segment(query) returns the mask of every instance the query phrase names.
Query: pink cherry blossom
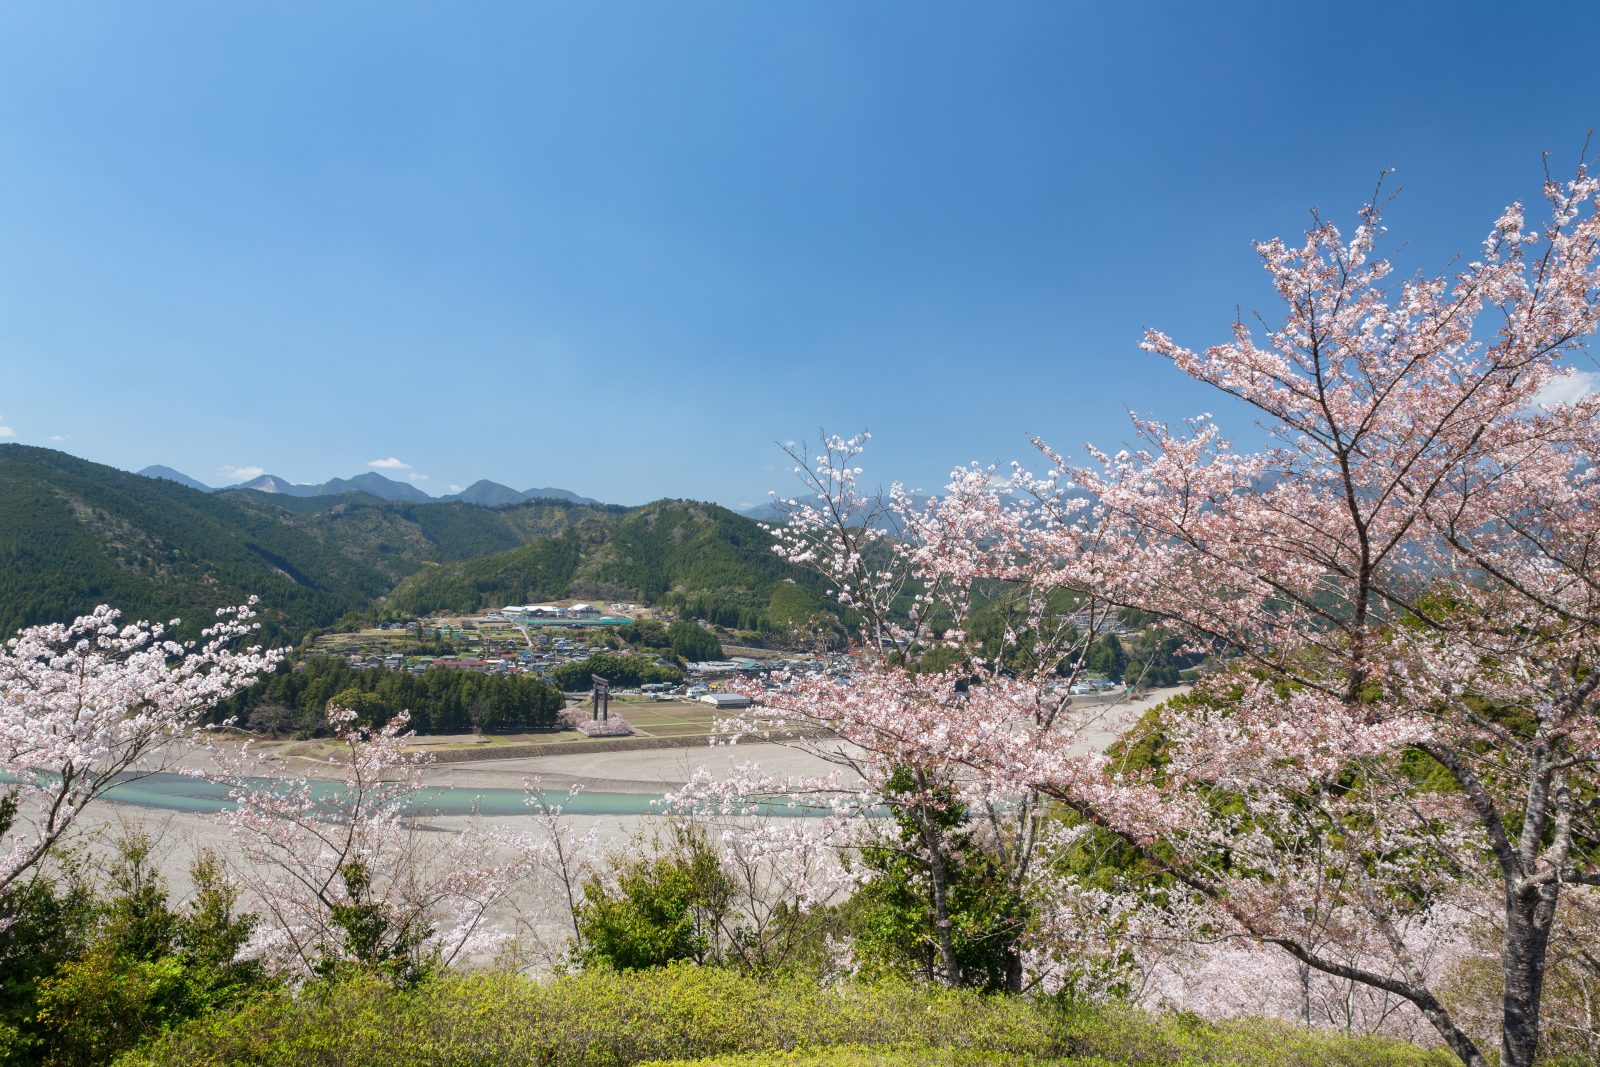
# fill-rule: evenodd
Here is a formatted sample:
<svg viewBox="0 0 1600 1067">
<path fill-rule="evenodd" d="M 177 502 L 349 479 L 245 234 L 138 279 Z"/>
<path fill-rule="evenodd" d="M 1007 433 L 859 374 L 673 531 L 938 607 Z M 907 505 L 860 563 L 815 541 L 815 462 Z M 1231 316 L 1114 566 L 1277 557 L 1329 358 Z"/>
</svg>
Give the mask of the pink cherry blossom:
<svg viewBox="0 0 1600 1067">
<path fill-rule="evenodd" d="M 170 623 L 119 623 L 120 613 L 104 605 L 70 623 L 35 626 L 20 631 L 0 648 L 0 772 L 15 783 L 16 819 L 0 859 L 0 894 L 40 861 L 70 830 L 85 807 L 117 783 L 159 770 L 172 752 L 194 742 L 205 728 L 207 715 L 218 702 L 237 693 L 280 662 L 281 652 L 234 648 L 257 629 L 251 603 L 221 610 L 195 643 L 169 638 Z"/>
</svg>

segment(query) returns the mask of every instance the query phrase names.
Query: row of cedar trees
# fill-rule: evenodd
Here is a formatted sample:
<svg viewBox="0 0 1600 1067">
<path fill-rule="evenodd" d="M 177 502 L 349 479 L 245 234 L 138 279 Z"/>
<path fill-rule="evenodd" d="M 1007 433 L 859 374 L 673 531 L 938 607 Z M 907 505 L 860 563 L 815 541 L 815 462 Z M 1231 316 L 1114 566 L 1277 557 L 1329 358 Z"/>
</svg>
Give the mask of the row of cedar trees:
<svg viewBox="0 0 1600 1067">
<path fill-rule="evenodd" d="M 370 712 L 409 710 L 413 727 L 420 733 L 501 732 L 554 727 L 565 700 L 559 690 L 541 678 L 524 675 L 481 674 L 462 670 L 431 670 L 420 673 L 374 668 L 355 669 L 338 656 L 308 656 L 292 667 L 286 665 L 217 707 L 214 721 L 234 718 L 247 727 L 274 733 L 318 732 L 323 726 L 325 710 L 331 700 L 351 704 L 357 694 Z"/>
</svg>

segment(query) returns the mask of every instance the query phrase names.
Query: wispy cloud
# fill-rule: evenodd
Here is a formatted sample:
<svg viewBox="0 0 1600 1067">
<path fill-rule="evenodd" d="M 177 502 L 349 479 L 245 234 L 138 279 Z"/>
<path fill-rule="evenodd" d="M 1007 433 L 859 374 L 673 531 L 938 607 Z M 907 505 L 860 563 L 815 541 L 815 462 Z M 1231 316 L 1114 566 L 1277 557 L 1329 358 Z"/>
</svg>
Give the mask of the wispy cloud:
<svg viewBox="0 0 1600 1067">
<path fill-rule="evenodd" d="M 411 472 L 407 476 L 410 481 L 415 482 L 423 482 L 428 480 L 429 475 L 415 472 Z"/>
<path fill-rule="evenodd" d="M 224 465 L 218 468 L 222 474 L 240 481 L 248 481 L 265 474 L 265 468 L 254 465 L 242 466 Z"/>
<path fill-rule="evenodd" d="M 462 487 L 455 484 L 450 484 L 447 488 L 450 493 L 458 493 L 462 491 Z"/>
<path fill-rule="evenodd" d="M 15 431 L 12 427 L 0 424 L 0 438 L 9 438 L 15 436 Z"/>
<path fill-rule="evenodd" d="M 369 461 L 367 465 L 372 468 L 376 469 L 391 470 L 398 470 L 409 469 L 410 465 L 395 457 L 391 457 Z"/>
<path fill-rule="evenodd" d="M 71 435 L 65 434 L 54 434 L 46 437 L 45 439 L 49 441 L 58 443 L 67 441 L 71 439 Z"/>
<path fill-rule="evenodd" d="M 1569 406 L 1600 390 L 1600 372 L 1588 371 L 1574 371 L 1567 375 L 1550 379 L 1534 397 L 1534 404 L 1552 407 Z"/>
</svg>

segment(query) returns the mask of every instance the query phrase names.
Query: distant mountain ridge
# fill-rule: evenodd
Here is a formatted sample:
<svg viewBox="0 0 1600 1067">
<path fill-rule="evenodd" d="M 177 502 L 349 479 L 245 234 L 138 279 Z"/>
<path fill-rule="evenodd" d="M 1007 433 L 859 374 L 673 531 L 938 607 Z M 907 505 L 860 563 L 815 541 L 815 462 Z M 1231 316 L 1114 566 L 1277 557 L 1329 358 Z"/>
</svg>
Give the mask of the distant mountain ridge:
<svg viewBox="0 0 1600 1067">
<path fill-rule="evenodd" d="M 355 613 L 469 610 L 562 597 L 651 603 L 749 631 L 800 624 L 827 612 L 816 578 L 772 554 L 770 538 L 756 523 L 710 503 L 667 499 L 635 508 L 563 500 L 546 488 L 522 493 L 489 483 L 476 489 L 487 500 L 526 495 L 530 498 L 486 506 L 459 499 L 381 499 L 365 489 L 381 476 L 336 481 L 346 492 L 320 497 L 272 475 L 254 480 L 261 488 L 195 489 L 162 471 L 138 475 L 37 447 L 0 443 L 0 637 L 19 626 L 69 619 L 105 602 L 134 618 L 183 618 L 189 634 L 216 608 L 258 593 L 268 641 L 292 640 Z"/>
<path fill-rule="evenodd" d="M 788 510 L 780 505 L 774 500 L 767 501 L 741 510 L 737 514 L 764 523 L 781 523 L 786 521 L 788 516 Z"/>
<path fill-rule="evenodd" d="M 153 465 L 144 468 L 135 473 L 145 477 L 169 480 L 195 490 L 203 492 L 215 492 L 214 488 L 188 476 L 172 468 L 161 465 Z"/>
<path fill-rule="evenodd" d="M 504 485 L 487 480 L 479 480 L 458 493 L 438 498 L 444 500 L 455 500 L 492 507 L 520 503 L 535 499 L 561 500 L 575 503 L 599 505 L 600 501 L 579 495 L 567 489 L 548 487 L 541 487 L 518 491 Z"/>
<path fill-rule="evenodd" d="M 152 465 L 135 473 L 142 476 L 167 480 L 207 493 L 246 490 L 299 498 L 335 496 L 356 492 L 365 493 L 383 500 L 421 502 L 458 500 L 490 507 L 521 503 L 532 499 L 553 499 L 585 504 L 598 504 L 602 502 L 562 488 L 544 487 L 519 491 L 489 480 L 480 480 L 458 493 L 435 497 L 409 483 L 394 480 L 375 472 L 366 472 L 350 478 L 335 478 L 323 483 L 296 483 L 277 475 L 263 474 L 247 481 L 222 487 L 212 487 L 165 465 Z"/>
</svg>

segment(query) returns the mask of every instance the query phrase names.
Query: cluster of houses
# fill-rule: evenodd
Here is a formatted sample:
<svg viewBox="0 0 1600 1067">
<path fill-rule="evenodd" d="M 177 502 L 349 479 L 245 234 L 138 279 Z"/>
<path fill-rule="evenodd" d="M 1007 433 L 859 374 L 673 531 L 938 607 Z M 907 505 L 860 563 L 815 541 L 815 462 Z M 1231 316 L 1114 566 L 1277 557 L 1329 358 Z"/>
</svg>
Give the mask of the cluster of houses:
<svg viewBox="0 0 1600 1067">
<path fill-rule="evenodd" d="M 568 662 L 585 659 L 594 652 L 606 650 L 583 641 L 538 634 L 529 643 L 521 639 L 500 638 L 481 630 L 477 633 L 460 635 L 465 641 L 478 647 L 468 652 L 454 655 L 375 653 L 353 648 L 337 649 L 351 667 L 358 669 L 383 668 L 419 673 L 436 669 L 454 669 L 490 674 L 533 674 L 546 677 L 557 667 Z"/>
<path fill-rule="evenodd" d="M 546 677 L 563 664 L 582 660 L 606 647 L 588 644 L 580 632 L 567 637 L 526 624 L 558 621 L 571 625 L 600 625 L 629 619 L 603 615 L 595 605 L 516 604 L 455 625 L 444 623 L 393 622 L 381 627 L 449 638 L 468 646 L 458 654 L 405 654 L 350 645 L 325 649 L 341 656 L 355 669 L 383 668 L 416 673 L 444 669 L 490 674 L 530 674 Z M 654 684 L 643 687 L 646 693 L 663 700 L 685 697 L 716 705 L 720 709 L 747 706 L 748 699 L 726 691 L 727 682 L 757 682 L 772 690 L 785 685 L 778 677 L 847 679 L 851 665 L 848 657 L 836 654 L 825 657 L 800 656 L 758 659 L 746 657 L 688 663 L 685 684 Z M 633 605 L 613 604 L 607 609 L 615 612 Z"/>
<path fill-rule="evenodd" d="M 816 657 L 771 658 L 765 659 L 741 658 L 719 661 L 695 661 L 687 664 L 688 681 L 684 691 L 689 698 L 716 704 L 720 708 L 748 706 L 731 702 L 746 699 L 718 692 L 724 682 L 735 680 L 760 682 L 768 690 L 782 689 L 787 684 L 775 676 L 814 679 L 829 676 L 841 681 L 847 679 L 851 664 L 849 657 L 836 654 L 822 658 Z"/>
<path fill-rule="evenodd" d="M 588 618 L 598 617 L 601 613 L 593 604 L 580 603 L 565 607 L 551 604 L 525 605 L 506 605 L 498 614 L 509 620 Z"/>
</svg>

